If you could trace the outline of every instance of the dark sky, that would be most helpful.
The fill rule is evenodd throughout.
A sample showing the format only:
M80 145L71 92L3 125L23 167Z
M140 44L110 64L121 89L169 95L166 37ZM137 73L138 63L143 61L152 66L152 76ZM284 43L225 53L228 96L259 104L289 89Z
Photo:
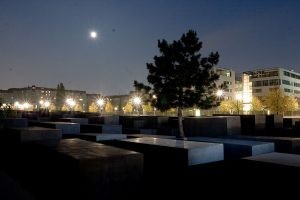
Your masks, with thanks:
M62 81L67 89L76 89L107 94L125 94L132 89L133 80L145 81L147 76L146 63L152 61L154 55L158 53L156 40L165 38L170 41L178 38L189 29L196 30L200 39L203 43L203 52L205 56L211 51L218 51L220 55L220 66L234 69L238 72L264 67L280 66L300 72L300 0L117 0L0 0L0 88L23 87L31 85L54 87ZM97 40L92 40L88 36L90 30L96 30L100 36Z

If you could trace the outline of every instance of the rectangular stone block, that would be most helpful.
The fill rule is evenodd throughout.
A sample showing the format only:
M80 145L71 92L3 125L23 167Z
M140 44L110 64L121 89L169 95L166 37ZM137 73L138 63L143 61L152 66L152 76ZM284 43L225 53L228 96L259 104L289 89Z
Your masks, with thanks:
M3 128L23 128L28 126L28 119L26 118L2 118L4 119L0 119L0 124L4 125L3 126Z
M300 155L291 154L274 152L272 153L265 154L253 156L245 158L243 159L247 160L262 163L268 163L273 165L277 165L289 167L298 167L296 168L300 169Z
M220 116L216 116L212 117L185 117L184 120L184 125L185 135L188 136L215 136L234 135L239 135L241 132L241 126L240 117L238 116L228 116L224 117Z
M146 137L159 138L172 139L176 139L176 137L174 136L164 135L148 134L131 134L127 135L127 138L139 138Z
M111 125L119 125L119 116L106 116L102 117L104 118L104 124Z
M122 134L122 125L113 125L106 124L102 125L102 132L105 133L118 134Z
M58 120L58 121L62 122L66 122L77 123L81 125L82 124L88 124L88 119L86 118L62 118Z
M224 158L227 159L238 159L244 157L274 152L274 143L247 140L231 139L217 138L203 137L189 137L188 140L193 141L209 142L214 143L220 143L224 145Z
M15 141L13 142L18 143L31 142L35 141L46 140L60 140L62 136L62 134L61 130L57 129L53 129L40 127L27 127L25 128L17 128L11 129L7 131L7 136L11 136L12 139L13 137Z
M202 142L198 142L178 140L157 138L143 137L145 138L125 139L127 140L116 141L115 145L120 147L143 153L145 157L145 161L148 165L144 166L151 170L152 169L184 169L189 166L207 163L223 160L224 158L223 144L210 143Z
M76 136L81 139L82 139L96 142L112 140L120 140L125 139L128 137L124 134L115 134L99 133L83 133Z
M294 154L300 153L300 138L286 137L282 137L264 136L233 136L230 138L233 138L243 140L251 140L265 142L271 142L275 144L275 150L276 152L289 153L296 153Z
M73 169L74 176L78 177L78 182L68 183L72 185L75 185L78 190L71 190L72 195L77 193L81 197L84 199L113 199L122 197L127 198L128 193L133 192L137 189L139 184L141 183L143 171L143 155L139 153L96 143L77 139L67 139L61 141L58 146L55 147L55 151L67 158L64 162Z
M39 125L39 126L48 128L61 129L63 135L64 134L79 134L80 132L80 124L76 123L62 122L41 122Z

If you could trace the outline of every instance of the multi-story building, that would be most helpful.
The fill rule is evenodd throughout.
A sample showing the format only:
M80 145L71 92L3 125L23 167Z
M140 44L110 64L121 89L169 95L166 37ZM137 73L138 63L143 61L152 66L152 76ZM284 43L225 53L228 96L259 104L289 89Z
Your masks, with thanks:
M219 75L219 79L216 83L218 87L222 84L226 84L227 88L223 90L223 94L222 95L225 100L229 99L233 99L234 98L235 88L235 71L234 71L231 69L224 68L218 67L217 66L215 70L218 75Z
M300 74L295 72L292 70L290 70L278 67L279 68L273 68L261 69L250 71L248 71L243 73L248 74L252 83L252 95L261 98L265 96L270 91L276 88L280 88L286 95L291 95L300 98Z
M21 104L26 102L31 105L31 109L35 110L40 108L41 104L39 103L43 101L48 101L55 104L56 96L56 88L50 88L31 86L27 86L29 87L19 88L11 88L7 90L1 90L0 92L0 96L3 100L5 103L13 105L17 104ZM87 108L87 98L86 93L85 91L71 90L65 90L65 94L66 98L73 98L82 109L84 112Z

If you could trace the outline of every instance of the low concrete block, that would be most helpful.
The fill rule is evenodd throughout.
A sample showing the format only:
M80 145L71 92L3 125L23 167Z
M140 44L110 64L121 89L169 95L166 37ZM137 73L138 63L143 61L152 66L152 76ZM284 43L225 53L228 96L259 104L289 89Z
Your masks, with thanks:
M140 129L140 133L143 134L149 134L150 136L150 134L154 135L157 134L157 129Z
M240 117L238 116L215 116L213 117L185 117L184 120L184 129L187 137L188 136L215 136L234 135L239 135L241 132L241 126Z
M77 134L78 138L82 139L96 142L112 140L120 140L125 139L127 138L125 134L118 134L96 133L83 133L79 135L78 136Z
M80 124L76 123L62 122L41 122L39 125L39 126L48 128L61 129L63 135L64 134L79 134L80 132Z
M209 142L214 143L222 143L224 146L224 158L232 160L233 159L238 159L244 157L274 152L274 143L247 140L231 139L218 138L200 137L189 137L188 140L193 141Z
M175 136L163 135L147 134L131 134L127 135L127 138L141 138L145 137L160 138L170 139L174 139L176 138Z
M60 167L55 167L60 171L56 176L52 178L57 180L57 184L50 187L52 191L56 192L55 188L62 188L63 192L63 196L78 199L120 199L121 197L126 199L136 191L141 183L143 171L143 155L139 153L127 150L117 148L101 144L78 139L67 139L61 140L58 145L51 149L56 152L57 156L53 155L49 161Z
M102 132L105 133L118 134L122 134L122 125L113 125L106 124L102 125Z
M28 119L26 118L3 118L5 119L0 119L0 124L4 125L3 126L3 128L23 128L28 126Z
M300 169L300 155L291 154L274 152L272 153L265 154L253 156L245 158L244 159L246 160L263 163L269 163L269 164L285 166L296 167Z
M10 130L10 133L8 134L15 134L14 138L17 138L18 141L16 141L22 143L25 142L30 142L44 140L60 140L62 136L61 130L59 129L54 129L39 127L29 127L25 128L17 128Z
M86 118L62 118L57 121L64 122L68 122L82 124L88 124L88 119Z
M286 137L282 137L264 136L233 136L229 138L233 138L243 140L251 140L265 142L271 142L275 144L275 150L276 152L289 153L300 154L300 138Z
M104 124L111 125L119 125L119 116L106 116L102 117L104 118Z
M214 143L198 142L178 140L157 138L143 137L145 138L125 139L127 140L116 141L115 145L124 148L132 150L143 153L145 157L145 162L149 166L144 166L150 169L184 169L189 166L219 161L224 159L223 145Z

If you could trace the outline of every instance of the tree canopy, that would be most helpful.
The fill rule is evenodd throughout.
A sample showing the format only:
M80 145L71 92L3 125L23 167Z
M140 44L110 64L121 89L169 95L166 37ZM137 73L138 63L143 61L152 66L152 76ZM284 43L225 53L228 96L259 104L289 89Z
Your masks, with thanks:
M56 98L56 109L58 110L62 110L63 105L64 107L65 99L65 88L63 84L64 83L61 83L57 85Z
M207 109L217 105L215 92L216 88L215 80L216 82L219 77L212 68L218 63L219 57L219 53L210 53L208 57L201 57L200 51L202 47L202 42L200 42L195 31L189 30L187 33L183 34L179 40L169 43L164 39L158 41L158 47L161 55L154 56L154 63L147 63L147 68L149 72L147 79L150 85L150 86L135 81L134 84L137 90L143 90L151 96L155 94L156 98L151 100L153 106L162 111L165 111L171 108L177 108L178 112L180 135L183 136L182 119L182 109L190 107L198 106L196 107Z

